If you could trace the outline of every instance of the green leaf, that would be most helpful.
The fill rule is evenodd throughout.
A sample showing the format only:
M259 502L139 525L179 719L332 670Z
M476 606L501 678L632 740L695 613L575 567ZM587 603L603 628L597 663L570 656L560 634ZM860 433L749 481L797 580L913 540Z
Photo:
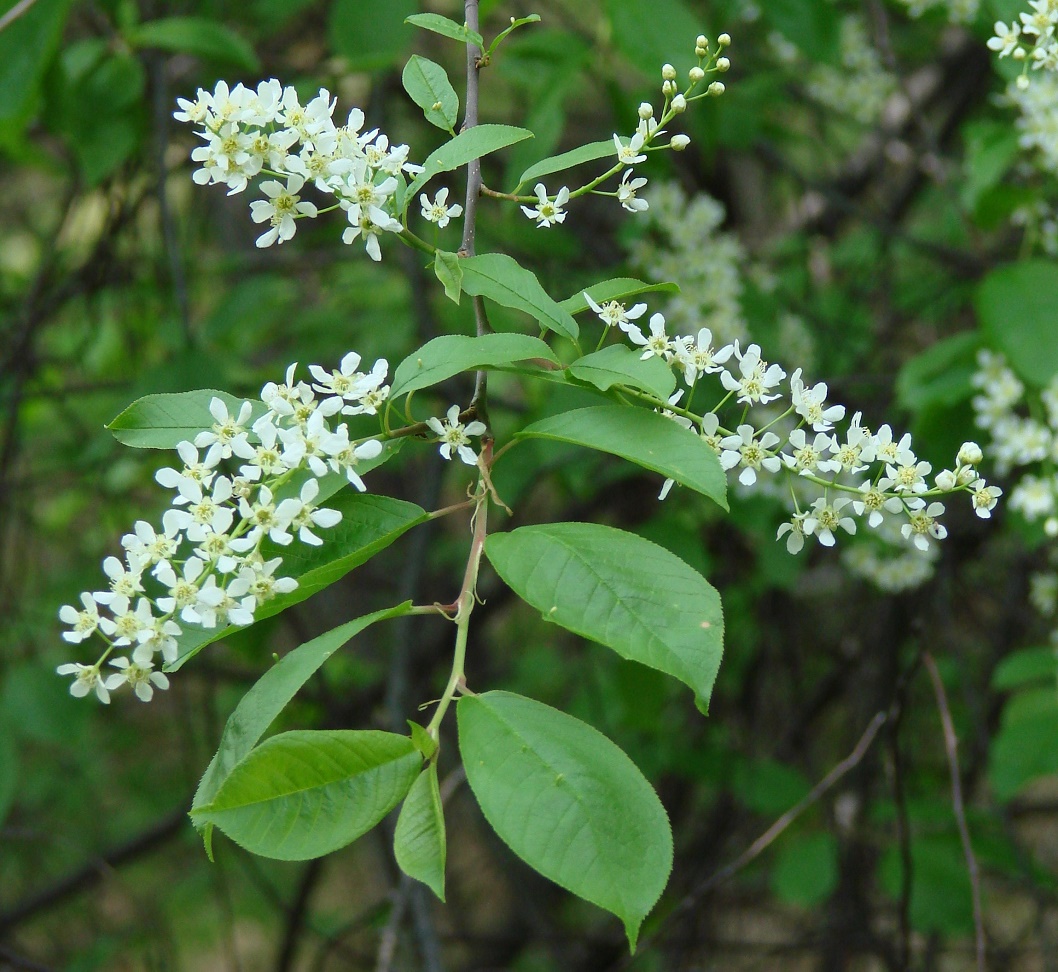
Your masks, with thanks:
M0 32L0 123L16 122L20 127L32 113L38 95L40 83L61 39L71 0L39 0ZM0 9L6 12L15 5L13 1L0 3Z
M604 391L617 384L639 389L661 399L667 399L676 386L676 379L670 366L656 355L644 360L638 352L625 345L611 345L574 361L567 369L572 377L585 381Z
M446 296L458 305L460 301L463 275L460 258L454 253L437 249L435 254L434 265L434 271L437 278L443 285Z
M667 477L712 499L726 510L726 477L717 457L701 437L659 413L642 408L608 404L584 408L558 414L529 425L518 436L545 438L574 444L614 454Z
M444 886L446 851L446 833L435 762L431 762L419 775L405 800L400 812L394 833L394 853L398 865L405 874L426 884L441 901L445 901Z
M487 821L515 853L538 872L573 893L617 915L623 922L633 952L640 926L663 892L672 864L673 844L667 815L655 792L628 756L594 728L547 705L507 692L496 691L461 698L457 705L459 744L469 784Z
M436 14L429 13L425 14L418 14L406 17L404 22L464 43L472 43L483 49L485 44L482 35L474 31L469 30L466 25L460 25L446 17Z
M1004 707L999 731L993 739L989 753L989 780L997 798L1001 801L1006 801L1016 796L1030 783L1040 778L1058 774L1058 697L1054 685L1028 689L1013 696Z
M821 832L781 842L771 877L772 888L777 897L784 902L805 907L818 905L827 900L837 887L839 874L838 843L830 833Z
M139 448L173 449L182 441L194 439L198 432L210 429L215 421L209 409L210 402L215 396L224 402L230 415L237 416L244 400L222 391L211 389L202 389L187 392L150 395L133 402L106 426L118 441L126 445ZM267 408L262 401L252 401L253 408L248 425L264 414Z
M616 163L616 149L612 139L589 143L564 153L540 160L525 170L519 178L518 188L527 183L547 175L565 170L612 155Z
M413 744L422 755L424 759L431 759L438 750L440 744L429 733L423 726L410 720L406 720L411 732L411 737Z
M964 166L966 176L960 191L960 198L965 209L974 213L982 196L988 191L998 185L1020 154L1019 136L1017 131L1009 125L994 121L981 121L964 127L963 133L966 146Z
M255 614L256 622L272 616L324 589L392 543L408 530L429 518L428 514L416 505L389 497L359 493L349 487L327 503L328 507L342 512L342 522L326 531L326 542L318 547L295 542L288 547L280 547L267 540L261 551L266 560L279 555L283 560L275 575L297 578L299 586L292 592L278 595L258 605ZM203 648L239 629L235 627L204 629L188 625L178 639L179 655L176 661L164 667L167 672L176 671Z
M703 705L708 703L723 652L723 617L719 594L702 576L671 552L634 534L598 523L560 523L529 526L488 537L484 552L502 579L524 600L540 611L544 619L613 649L623 657L671 675L689 686Z
M991 684L996 691L1007 691L1030 683L1043 681L1054 682L1058 676L1058 657L1053 647L1038 647L1017 650L1003 659L997 666L992 675Z
M607 0L606 9L611 23L613 40L616 47L646 78L653 79L659 75L662 63L673 62L681 74L694 63L693 57L694 37L703 30L701 15L696 11L692 11L684 0L651 0L648 9L641 0Z
M548 295L532 272L518 264L513 258L505 254L490 253L462 259L463 291L473 296L484 296L501 305L525 312L535 319L541 326L573 340L579 335L579 328L574 318Z
M367 71L385 68L400 62L414 35L405 25L406 18L418 8L417 0L332 0L328 18L328 39L334 52L348 61L349 68L355 71Z
M146 22L138 26L126 38L134 48L155 48L174 52L190 54L205 60L231 65L251 72L260 72L260 62L249 42L229 28L215 20L197 17L171 17Z
M463 335L447 335L435 338L403 361L394 372L391 394L392 398L436 384L464 371L508 366L521 360L540 359L558 363L548 344L535 337L512 333L493 333L474 337Z
M275 735L254 749L233 768L210 803L190 811L196 825L214 824L243 848L264 857L280 860L306 860L319 857L345 846L373 827L406 795L421 770L421 758L408 737L374 730L299 731Z
M452 132L457 119L459 106L458 97L443 67L430 60L414 54L406 64L402 74L402 83L407 93L418 106L423 109L426 120L445 131Z
M405 210L409 202L430 179L442 172L454 170L472 161L533 136L532 132L523 128L497 124L482 124L460 133L430 154L423 164L424 171L409 185L405 199Z
M623 301L630 297L649 292L679 293L680 289L677 284L670 282L647 283L634 278L619 277L599 283L584 289L599 306L613 300ZM560 306L569 313L575 315L588 310L590 306L584 297L583 290L560 302Z
M897 377L896 390L898 403L912 412L919 412L931 407L950 407L968 400L974 391L971 380L976 369L975 354L981 343L979 332L967 332L943 339L905 362Z
M244 696L226 722L217 751L202 777L193 799L193 809L212 803L220 787L237 764L252 750L270 725L303 686L336 651L365 629L376 622L406 615L411 607L410 601L404 604L357 618L304 643L288 653L266 672Z
M983 329L993 347L1005 354L1013 370L1024 380L1037 386L1045 386L1058 372L1058 341L1054 340L1055 324L1058 319L1058 265L1049 260L1031 259L999 267L987 275L977 290L976 307Z

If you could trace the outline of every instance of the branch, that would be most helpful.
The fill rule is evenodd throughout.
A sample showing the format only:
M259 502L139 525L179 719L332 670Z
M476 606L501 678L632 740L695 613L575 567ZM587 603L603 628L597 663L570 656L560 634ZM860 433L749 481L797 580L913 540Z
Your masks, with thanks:
M978 972L986 972L986 947L981 899L979 870L970 839L965 813L957 750L958 743L945 690L935 662L930 653L926 652L923 659L931 680L943 728L951 781L953 808L971 883L975 932L976 961Z

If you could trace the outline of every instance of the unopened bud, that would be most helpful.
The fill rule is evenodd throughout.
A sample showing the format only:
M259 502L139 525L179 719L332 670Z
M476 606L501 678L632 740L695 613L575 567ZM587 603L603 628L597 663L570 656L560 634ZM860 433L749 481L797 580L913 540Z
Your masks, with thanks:
M704 47L695 47L695 56L700 59L705 59L708 55L708 49Z
M731 43L731 38L729 34L725 32L719 35L717 40L719 47L728 47Z
M638 117L645 120L653 116L653 109L652 105L646 102L642 102L638 108Z
M700 67L697 66L690 69L689 74L689 78L692 83L696 84L702 81L705 76L704 70Z
M971 440L963 443L959 450L957 457L957 462L965 464L974 465L980 463L983 459L983 453L979 445Z
M1012 56L1014 60L1024 60L1026 57L1026 51L1023 47L1018 47L1013 50Z
M671 107L674 112L680 113L686 110L687 104L685 97L681 94L677 94L671 101Z
M954 472L950 470L944 470L936 475L935 482L937 488L943 491L950 491L954 489L956 485L956 476Z
M708 39L703 33L697 36L695 43L697 48L703 48L708 49L709 43Z
M662 76L664 80L673 80L677 77L675 68L671 64L665 63L662 68Z
M708 87L707 91L709 95L718 96L723 94L726 89L724 84L719 81L713 81Z
M682 151L690 144L690 137L681 133L674 136L670 139L669 146L673 151Z
M716 63L716 70L722 73L728 71L730 67L730 60L726 57L720 57Z
M663 82L662 91L663 96L667 97L671 97L676 94L677 88L674 80L667 80Z
M1016 80L1016 85L1019 90L1027 90L1030 86L1030 81L1027 75L1022 74Z

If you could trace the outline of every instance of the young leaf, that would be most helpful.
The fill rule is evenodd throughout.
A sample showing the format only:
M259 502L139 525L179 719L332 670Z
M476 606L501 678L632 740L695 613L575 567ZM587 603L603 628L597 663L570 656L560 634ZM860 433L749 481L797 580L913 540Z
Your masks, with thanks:
M558 363L548 344L533 336L510 333L493 333L474 337L463 335L448 335L435 338L403 361L394 373L391 395L394 399L401 395L436 384L464 371L511 365L515 362L538 358Z
M209 409L210 400L215 397L224 401L230 415L237 415L244 400L222 391L211 389L200 389L194 391L148 395L133 402L106 426L120 443L137 448L174 449L181 441L194 439L198 432L211 428L215 421ZM249 424L255 421L268 409L263 402L250 400L253 407Z
M134 48L153 48L180 53L190 54L205 60L228 64L250 72L260 72L260 63L251 45L242 37L216 20L199 17L170 17L146 22L135 28L126 38Z
M434 266L434 271L437 278L443 285L446 296L458 305L460 301L462 286L462 272L461 261L457 255L447 251L439 250L435 253Z
M423 170L409 186L405 197L404 210L409 202L429 180L441 172L450 171L498 150L534 136L532 132L523 128L497 124L482 124L461 132L430 154L423 164Z
M616 163L616 150L612 139L589 143L561 154L544 159L527 168L520 176L518 187L550 174L566 170L582 164L612 155Z
M465 24L461 25L439 14L426 13L428 14L416 14L406 18L405 22L461 42L475 44L480 48L484 48L484 41L482 35L474 31L469 30Z
M431 762L419 775L404 802L399 815L394 834L394 853L398 865L404 873L430 887L440 900L444 902L444 878L446 854L446 833L438 782L436 762Z
M424 759L431 759L437 751L439 747L439 743L435 740L423 726L410 720L406 720L411 732L411 738L414 746L422 755Z
M587 355L573 362L567 369L572 377L585 381L604 391L616 384L624 385L644 391L661 399L667 399L675 389L676 381L671 368L658 356L642 359L640 353L625 345L614 344Z
M452 132L458 116L458 97L443 67L432 61L418 55L413 55L406 64L402 74L402 83L407 93L418 106L423 109L426 120L445 131Z
M265 559L281 555L283 561L276 575L298 579L298 587L290 593L278 595L259 604L255 612L255 620L263 620L327 587L392 543L408 530L428 518L428 514L416 505L389 497L363 494L348 488L327 503L328 507L342 512L342 520L334 527L326 531L326 542L317 548L296 541L288 547L277 547L267 540L262 551ZM177 640L179 655L176 661L164 667L166 671L175 672L203 648L237 630L234 626L205 629L189 626Z
M623 922L633 952L641 923L661 895L671 871L673 848L668 817L654 790L625 753L593 727L546 705L508 692L495 691L464 697L457 704L459 745L469 784L487 821L515 853L538 872L573 893L617 915Z
M611 648L623 657L671 675L692 688L702 706L708 703L723 652L723 617L719 594L700 574L666 549L636 535L604 525L585 523L560 523L529 526L488 537L484 552L499 575L521 598L540 611L544 619Z
M598 405L558 414L527 426L517 435L558 440L614 454L659 473L712 499L726 510L726 478L716 455L698 435L657 412L617 405Z
M976 297L976 308L984 331L993 347L1005 354L1012 369L1024 380L1038 386L1045 386L1058 372L1058 343L1054 339L1054 323L1058 316L1058 268L1049 260L1031 259L1005 265L991 271L980 284Z
M193 799L193 809L211 803L220 787L236 765L251 751L270 725L301 688L335 652L358 634L374 623L407 614L411 606L410 602L357 618L306 642L288 653L266 672L243 697L226 722L217 751L203 775Z
M601 282L585 289L595 302L601 305L613 300L623 301L630 297L649 292L679 293L680 289L677 284L671 282L647 283L634 278L621 277ZM590 305L586 302L583 290L560 302L560 306L570 314L575 315L588 310Z
M421 758L408 737L374 730L338 731L290 731L270 738L244 756L223 782L210 802L190 812L195 825L214 824L242 847L261 856L281 860L306 860L319 857L345 846L373 827L407 794L421 768Z
M532 272L522 267L511 257L505 254L489 253L462 260L463 278L463 291L473 296L482 296L493 300L501 305L526 312L544 327L575 341L579 333L579 328L574 318L548 295Z

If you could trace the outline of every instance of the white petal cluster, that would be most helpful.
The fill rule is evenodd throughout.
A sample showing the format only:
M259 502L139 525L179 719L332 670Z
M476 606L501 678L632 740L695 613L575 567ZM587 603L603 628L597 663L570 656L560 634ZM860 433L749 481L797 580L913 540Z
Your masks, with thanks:
M441 444L439 450L442 457L447 460L453 459L453 450L465 464L472 465L477 463L477 455L470 446L470 437L479 436L486 431L486 424L476 420L464 425L460 420L460 411L458 405L451 405L443 422L435 417L428 418L426 423L438 438Z
M192 151L191 158L201 166L192 173L196 184L226 184L230 194L241 192L258 176L270 176L259 185L265 198L251 202L251 219L267 227L256 241L260 248L282 243L294 237L299 219L318 217L320 211L314 203L302 198L302 190L310 183L317 192L335 197L334 207L345 211L349 224L342 237L347 244L361 239L371 259L381 260L379 234L403 230L396 214L395 195L402 173L419 173L421 167L408 162L408 145L391 146L387 137L376 129L363 133L364 115L360 109L353 109L342 126L333 121L336 102L325 88L303 106L295 89L274 79L261 83L254 89L219 81L212 92L200 88L194 101L179 98L176 119L194 125L203 143Z
M1010 494L1009 504L1029 521L1042 521L1045 533L1052 537L1058 536L1058 474L1054 471L1058 453L1058 375L1038 394L1038 401L1030 408L1029 393L1001 355L982 349L977 356L978 369L971 380L979 392L973 399L977 425L991 435L990 454L1002 475L1018 470L1019 477ZM990 488L982 481L971 484L977 515L989 516L994 504Z
M266 383L257 404L245 401L232 410L217 396L209 402L213 424L176 448L181 465L159 469L155 480L175 495L159 529L141 520L121 539L125 558L107 557L102 566L109 588L80 594L80 607L65 604L59 612L66 642L77 645L96 635L106 644L102 655L93 665L69 662L58 667L58 674L75 676L70 691L75 697L94 693L101 702L108 702L112 691L127 684L143 702L170 684L159 666L177 661L180 637L189 629L252 624L258 606L277 595L294 591L298 582L279 573L282 561L265 543L286 547L296 541L317 547L324 542L319 533L339 524L341 512L319 505L321 477L339 473L360 491L366 490L356 466L381 454L379 438L351 439L347 423L336 421L340 415L375 414L388 395L387 363L381 359L367 372L358 371L361 357L350 351L334 372L310 365L313 384L295 379L296 365L288 367L284 384Z
M834 546L841 534L854 535L861 519L871 531L885 531L925 554L948 532L939 520L945 508L936 498L957 492L968 493L976 515L989 518L1003 490L987 484L976 469L984 454L976 442L963 443L952 470L943 470L931 483L932 465L914 455L910 434L899 435L886 423L871 433L857 411L842 434L835 425L846 417L844 405L828 403L826 383L807 384L798 368L790 375L778 364L764 359L759 344L741 345L738 340L716 348L707 327L691 335L672 334L663 313L652 314L647 335L619 307L607 309L591 307L608 326L615 322L642 351L641 358L656 357L668 363L687 385L657 409L685 427L697 429L720 463L744 487L760 488L776 477L787 477L787 486L775 494L792 502L792 517L777 531L790 553L798 553L810 537L823 546ZM718 379L720 399L703 415L691 410L706 375ZM738 416L734 429L723 427L722 409ZM664 500L674 482L667 480L660 491ZM1053 400L1058 418L1058 383Z

